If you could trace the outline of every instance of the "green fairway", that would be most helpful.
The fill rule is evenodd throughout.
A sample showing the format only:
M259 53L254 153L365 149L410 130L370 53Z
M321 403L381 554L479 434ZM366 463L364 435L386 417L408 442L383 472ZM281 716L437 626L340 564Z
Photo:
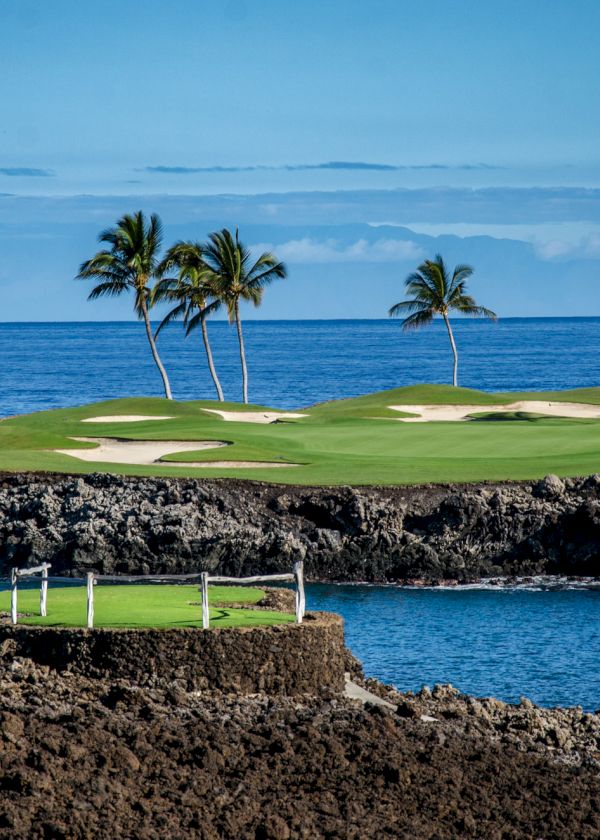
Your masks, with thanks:
M202 627L199 586L189 585L149 584L119 585L97 584L94 589L94 627L160 628L179 627ZM18 612L30 614L19 618L19 624L73 627L85 627L87 603L86 586L49 585L46 618L39 615L39 586L34 589L21 587L18 591ZM211 627L257 626L293 622L295 617L289 614L252 609L253 605L265 595L261 589L230 586L209 587L210 621ZM0 591L0 611L10 611L10 591ZM248 604L245 608L231 607L227 604Z
M171 402L155 398L131 398L10 418L0 422L0 471L53 471L71 473L109 472L136 475L234 477L301 485L355 485L523 479L538 478L550 473L566 476L600 472L600 420L540 416L538 412L515 411L502 415L485 409L524 400L585 403L600 406L600 387L573 391L493 394L448 386L424 385L390 390L357 398L320 404L300 411L308 416L269 424L225 420L202 409L261 412L266 408L214 402ZM73 441L73 437L110 438L128 441L211 441L229 444L218 448L162 454L159 462L143 465L89 461L52 451L56 449L94 449L95 443ZM472 422L402 423L400 418L411 412L393 411L389 406L422 404L482 406ZM115 415L171 415L172 419L135 422L81 423L84 418ZM219 461L256 463L256 467L208 466ZM261 466L260 462L296 464L280 468ZM189 463L207 464L198 469Z

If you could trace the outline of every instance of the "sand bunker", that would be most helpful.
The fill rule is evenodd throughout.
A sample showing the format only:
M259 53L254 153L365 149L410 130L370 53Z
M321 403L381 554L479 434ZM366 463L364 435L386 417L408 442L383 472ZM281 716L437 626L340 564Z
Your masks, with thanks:
M393 410L419 415L415 417L397 418L403 422L458 421L465 421L471 419L468 415L486 413L526 412L548 416L593 419L600 419L600 405L596 405L561 402L531 401L518 401L513 403L501 405L400 405L388 406Z
M273 423L281 419L293 419L306 417L306 414L282 412L271 411L265 412L227 411L212 409L202 409L204 411L221 416L226 421L256 423L268 424Z
M162 420L173 419L173 416L140 415L108 415L106 416L101 416L86 418L80 421L86 423L109 423L132 422L136 422L156 420Z
M227 446L227 443L218 441L136 441L107 438L75 437L71 440L82 442L97 443L98 447L82 449L62 449L54 451L85 461L140 465L152 465L165 455L180 452L204 450Z
M97 447L86 449L60 449L54 451L85 461L137 465L149 465L169 467L220 468L275 468L300 466L294 463L276 462L228 461L193 462L170 462L158 460L166 455L179 452L194 451L224 447L230 444L219 441L136 441L107 438L75 437L71 440L81 442L98 443Z

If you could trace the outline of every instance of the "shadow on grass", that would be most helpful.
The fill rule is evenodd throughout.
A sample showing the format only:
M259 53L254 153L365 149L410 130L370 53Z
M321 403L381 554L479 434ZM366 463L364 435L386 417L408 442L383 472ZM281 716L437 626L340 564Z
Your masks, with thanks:
M583 424L592 424L600 421L590 418L580 418L552 416L522 411L515 411L513 412L494 412L470 415L469 418L470 422L524 422L563 425L565 422Z

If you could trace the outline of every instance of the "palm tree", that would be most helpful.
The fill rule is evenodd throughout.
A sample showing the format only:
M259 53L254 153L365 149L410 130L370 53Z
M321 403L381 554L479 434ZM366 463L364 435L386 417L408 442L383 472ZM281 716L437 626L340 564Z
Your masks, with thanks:
M265 252L253 263L249 250L240 242L237 229L234 237L228 229L223 230L210 234L209 241L204 248L204 259L212 274L211 283L215 295L226 307L230 323L236 322L239 344L243 383L243 401L248 404L248 379L241 320L239 311L240 301L250 301L256 306L260 305L265 287L277 278L285 278L287 273L284 263L277 261L273 254Z
M180 241L170 248L158 269L161 274L172 269L178 269L178 276L174 278L162 278L153 289L152 303L163 301L173 301L175 305L162 321L155 333L155 339L164 326L177 318L182 317L187 336L200 325L210 373L214 383L219 401L224 402L223 391L216 371L209 341L206 321L207 315L216 311L221 305L221 300L214 299L212 276L204 261L202 244L198 243Z
M452 349L454 359L453 378L453 385L458 386L458 354L449 318L450 310L477 317L486 317L496 321L497 317L494 312L476 303L473 297L466 293L466 281L473 273L473 268L467 265L457 265L450 277L440 254L433 260L425 260L416 271L408 276L405 282L405 287L410 299L399 302L390 308L389 315L393 317L409 313L402 323L403 330L415 329L431 323L436 314L441 315L445 322Z
M151 291L150 282L157 277L158 256L162 240L162 227L159 217L154 213L147 222L142 211L132 214L125 214L114 227L104 231L98 236L99 242L107 243L111 248L99 251L92 258L81 265L77 279L96 279L100 281L89 294L88 301L105 296L118 296L130 290L134 291L134 309L139 318L144 320L148 340L154 360L162 378L166 398L172 400L172 394L166 371L160 359L152 332L149 315L149 307L151 303Z

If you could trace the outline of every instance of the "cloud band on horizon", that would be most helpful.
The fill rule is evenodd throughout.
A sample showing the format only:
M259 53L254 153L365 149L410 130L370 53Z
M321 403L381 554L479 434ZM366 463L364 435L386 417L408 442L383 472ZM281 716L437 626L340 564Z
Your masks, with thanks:
M11 177L54 177L55 173L53 170L49 169L26 167L0 167L0 175L3 175Z
M504 168L499 166L484 163L468 164L442 164L438 163L424 164L391 164L356 161L331 161L322 163L308 164L257 165L205 166L155 165L143 167L140 171L156 174L238 173L247 172L279 171L284 172L311 171L365 171L386 172L432 170L494 170Z

